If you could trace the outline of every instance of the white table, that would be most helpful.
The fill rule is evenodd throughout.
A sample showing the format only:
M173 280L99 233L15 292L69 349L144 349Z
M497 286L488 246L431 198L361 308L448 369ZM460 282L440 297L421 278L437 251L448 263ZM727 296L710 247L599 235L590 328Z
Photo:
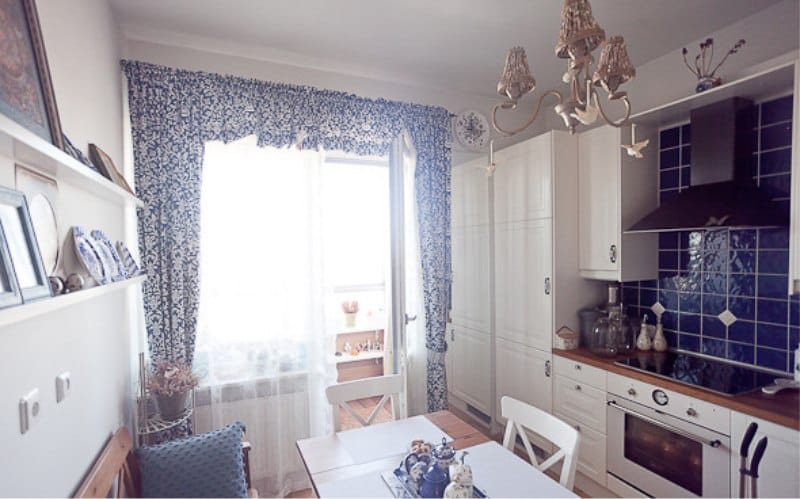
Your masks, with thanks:
M396 468L405 454L404 449L392 448L401 445L401 440L409 442L418 436L438 436L437 429L450 437L455 448L468 451L466 463L471 465L476 485L492 497L548 497L571 498L578 497L555 481L497 443L492 441L447 410L421 417L379 424L327 436L298 441L297 446L318 497L393 497L381 477L382 473ZM363 443L367 441L383 442L381 448L369 449L365 456ZM409 432L406 439L397 439L404 432ZM432 434L430 422L434 425Z

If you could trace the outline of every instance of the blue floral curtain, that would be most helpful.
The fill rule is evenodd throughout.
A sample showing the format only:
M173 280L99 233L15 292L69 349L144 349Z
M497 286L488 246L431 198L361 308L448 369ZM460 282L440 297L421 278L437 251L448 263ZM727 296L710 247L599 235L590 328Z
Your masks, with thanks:
M139 235L143 266L149 276L145 284L145 310L150 353L152 359L177 359L192 362L199 305L200 187L204 143L215 140L228 142L256 134L260 146L284 147L294 144L302 148L335 150L362 155L385 155L403 129L408 130L417 151L416 192L419 218L422 274L426 324L428 410L433 411L447 408L446 375L444 367L446 318L450 291L450 114L443 108L359 97L348 93L166 67L135 61L122 61L123 70L127 77L137 191L145 205L139 213Z

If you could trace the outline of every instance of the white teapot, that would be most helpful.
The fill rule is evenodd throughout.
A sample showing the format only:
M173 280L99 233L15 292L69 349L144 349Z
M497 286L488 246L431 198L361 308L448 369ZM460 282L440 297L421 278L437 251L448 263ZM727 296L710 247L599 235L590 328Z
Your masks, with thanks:
M471 498L473 495L473 476L471 466L464 464L464 459L468 452L464 451L462 455L460 463L451 464L449 468L449 473L451 481L444 491L444 498Z

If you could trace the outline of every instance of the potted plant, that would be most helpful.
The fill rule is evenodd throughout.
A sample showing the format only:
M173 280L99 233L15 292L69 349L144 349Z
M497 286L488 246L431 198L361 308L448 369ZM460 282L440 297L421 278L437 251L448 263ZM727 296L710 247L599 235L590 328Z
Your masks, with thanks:
M349 302L347 301L342 302L341 306L344 313L345 319L345 327L351 328L355 326L356 315L359 309L358 301L354 300Z
M147 381L147 388L154 397L158 411L164 420L173 420L178 419L186 408L186 402L190 391L198 385L198 377L192 372L191 366L181 361L163 360L155 363L150 376Z

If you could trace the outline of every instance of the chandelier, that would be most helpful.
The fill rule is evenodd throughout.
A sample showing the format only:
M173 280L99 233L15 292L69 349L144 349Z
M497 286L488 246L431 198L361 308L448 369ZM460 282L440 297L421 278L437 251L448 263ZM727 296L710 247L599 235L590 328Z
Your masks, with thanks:
M534 91L536 82L530 70L525 52L522 47L513 47L509 52L496 91L507 99L493 107L492 124L496 130L506 136L512 136L528 128L537 118L544 99L551 94L557 100L555 110L573 135L578 124L590 125L600 116L611 126L620 127L627 123L632 110L626 92L619 90L619 86L635 78L635 70L631 64L623 37L618 35L606 39L605 32L595 20L588 0L565 0L561 13L561 25L559 38L554 51L558 58L567 59L567 69L561 80L570 86L569 98L565 99L559 90L552 89L545 92L539 97L533 115L525 124L515 129L506 129L497 124L498 109L511 110L516 109L519 99ZM602 107L598 95L598 86L605 91L609 100L622 102L625 109L625 116L617 121L609 119ZM600 55L596 70L591 75L590 68L594 60L592 52L600 46Z

